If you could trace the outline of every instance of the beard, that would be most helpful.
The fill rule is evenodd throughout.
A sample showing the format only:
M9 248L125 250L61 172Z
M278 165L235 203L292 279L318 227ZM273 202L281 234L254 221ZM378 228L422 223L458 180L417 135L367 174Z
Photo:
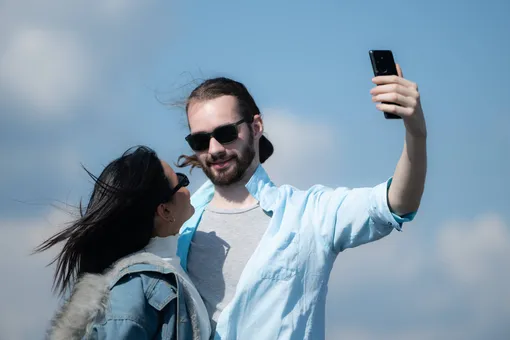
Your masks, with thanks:
M243 177L250 166L256 154L253 141L254 141L253 135L250 133L249 139L239 152L239 155L236 154L230 155L226 152L213 155L208 155L209 157L205 162L201 161L202 168L205 174L214 185L219 186L227 186L239 182ZM225 169L213 169L211 163L221 161L223 160L230 160L231 164Z

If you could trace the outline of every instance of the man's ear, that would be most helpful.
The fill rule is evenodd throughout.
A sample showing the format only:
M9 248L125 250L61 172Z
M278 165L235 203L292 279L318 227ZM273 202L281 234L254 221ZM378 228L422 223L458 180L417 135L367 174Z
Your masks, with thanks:
M264 131L264 129L263 121L260 115L255 115L254 118L252 125L252 127L255 139L259 140L262 136Z

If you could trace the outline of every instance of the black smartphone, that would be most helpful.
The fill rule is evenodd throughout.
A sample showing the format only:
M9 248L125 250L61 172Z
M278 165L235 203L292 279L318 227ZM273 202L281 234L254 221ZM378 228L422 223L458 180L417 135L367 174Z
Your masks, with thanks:
M393 75L398 75L397 70L392 51L390 50L370 50L369 53L370 58L374 74L374 76ZM401 119L401 117L397 115L390 113L384 112L385 119ZM395 104L394 102L390 104Z

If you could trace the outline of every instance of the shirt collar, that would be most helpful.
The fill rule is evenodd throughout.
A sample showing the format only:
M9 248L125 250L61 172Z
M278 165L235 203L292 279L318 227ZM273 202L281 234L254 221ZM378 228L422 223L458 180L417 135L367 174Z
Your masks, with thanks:
M276 201L278 192L277 188L270 179L262 165L258 165L254 173L246 185L246 187L249 192L259 203L262 209L266 211L273 211L273 205ZM198 207L204 207L212 200L214 193L214 186L210 180L207 180L193 195L191 199L193 206Z

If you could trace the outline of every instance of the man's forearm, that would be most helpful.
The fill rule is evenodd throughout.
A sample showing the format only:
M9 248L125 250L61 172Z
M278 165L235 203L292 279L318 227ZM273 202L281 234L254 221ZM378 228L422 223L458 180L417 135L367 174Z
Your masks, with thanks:
M394 213L401 216L418 210L424 190L427 167L426 136L414 137L407 131L403 151L395 170L393 178L388 194L388 200L390 208Z

